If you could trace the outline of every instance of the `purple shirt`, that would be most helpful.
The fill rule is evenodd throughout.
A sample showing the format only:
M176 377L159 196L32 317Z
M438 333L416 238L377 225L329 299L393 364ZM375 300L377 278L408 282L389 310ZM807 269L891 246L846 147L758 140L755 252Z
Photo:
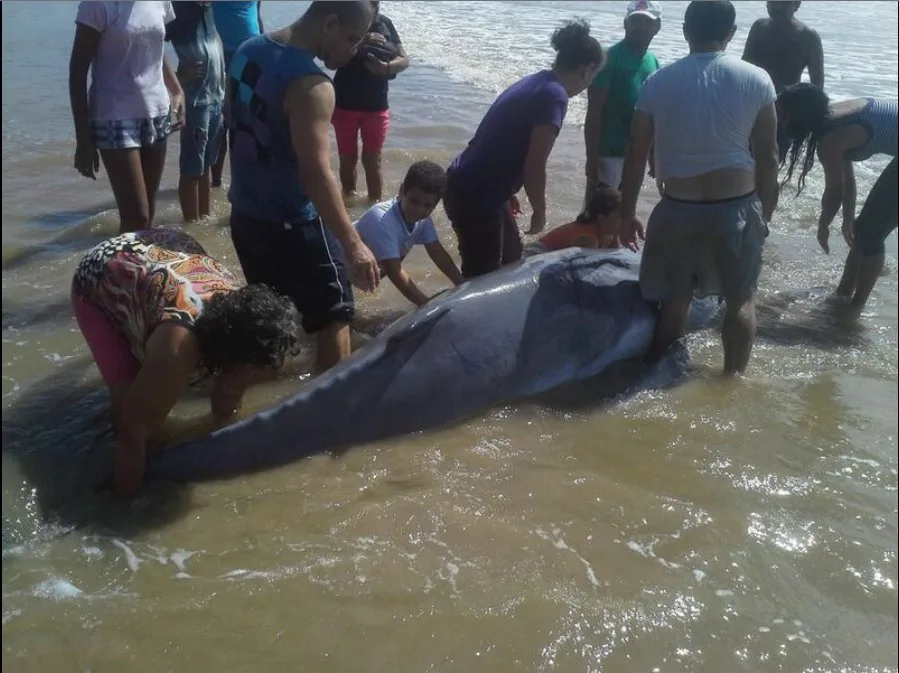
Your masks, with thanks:
M547 70L523 78L504 91L495 101L485 115L470 143L449 167L452 187L466 199L476 199L480 205L487 207L501 204L522 189L524 166L532 131L536 126L549 125L561 130L570 98L558 78L551 71Z

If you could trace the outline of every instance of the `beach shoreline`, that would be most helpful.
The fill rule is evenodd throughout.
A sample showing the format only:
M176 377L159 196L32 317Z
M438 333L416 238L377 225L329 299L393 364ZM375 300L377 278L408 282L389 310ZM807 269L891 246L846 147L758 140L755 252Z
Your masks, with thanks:
M116 670L205 668L273 673L300 667L316 671L477 672L516 669L532 671L894 671L896 665L899 318L896 235L887 240L887 275L860 320L842 324L828 307L847 249L835 231L832 254L821 254L814 234L823 181L817 168L799 199L784 191L766 243L760 293L759 337L746 378L720 380L721 344L715 328L688 337L692 374L683 385L601 405L588 385L570 405L517 404L492 410L443 431L409 436L222 482L154 485L127 508L78 488L105 471L110 453L106 394L72 314L69 297L72 272L83 252L119 228L106 172L94 183L75 173L66 66L72 39L75 2L3 2L3 664L14 670ZM549 63L549 33L564 18L584 14L607 47L619 37L625 2L571 2L384 3L414 62L391 86L392 125L385 150L385 198L392 196L410 163L426 157L446 166L466 144L498 90ZM803 3L799 16L822 32L828 89L836 97L897 95L897 4ZM583 101L575 99L549 162L548 228L569 221L579 211L584 188ZM230 238L225 190L214 190L213 218L182 226L176 193L178 140L171 140L160 196L159 226L183 227L235 273L240 269ZM311 349L306 345L289 377L250 390L244 414L274 405L310 380ZM686 53L679 21L686 3L671 0L653 47L664 64ZM374 294L358 293L359 313L377 322L413 308L388 282ZM418 284L433 294L448 283L421 250L412 249L406 265ZM298 17L305 4L266 1L262 10L269 30ZM753 19L764 14L764 3L737 3L738 33L730 49L738 54ZM173 433L207 413L208 401L191 395L175 409ZM857 167L860 204L884 163L880 157ZM458 261L455 238L439 205L435 218L442 243ZM658 199L654 183L646 179L638 211L645 218ZM358 197L349 208L358 217L368 204Z

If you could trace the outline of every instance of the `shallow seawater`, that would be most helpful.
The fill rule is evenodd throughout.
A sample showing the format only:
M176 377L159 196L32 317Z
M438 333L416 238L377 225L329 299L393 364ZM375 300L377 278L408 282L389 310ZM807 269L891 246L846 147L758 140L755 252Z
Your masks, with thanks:
M887 271L860 320L844 320L829 299L846 252L840 241L831 256L820 254L813 234L822 184L819 168L798 200L785 191L766 250L761 292L759 339L746 378L722 380L720 340L712 328L688 338L694 369L683 384L601 403L602 386L492 410L450 429L359 447L337 458L322 455L261 474L196 485L154 484L132 503L116 503L91 488L108 474L111 440L105 424L106 397L67 304L70 276L81 254L118 226L107 181L86 182L71 170L72 134L65 89L75 3L4 3L3 12L3 372L2 533L3 665L11 670L436 671L897 671L897 637L897 254L895 234L887 242ZM605 45L620 36L624 2L384 3L415 62L392 86L392 127L384 163L389 190L395 189L411 160L425 157L446 163L462 148L498 89L549 60L548 32L574 13L589 17ZM825 45L828 89L836 97L897 94L896 3L804 3L799 15L820 30ZM582 187L582 100L576 100L552 157L549 198L552 223L575 215ZM213 219L186 228L226 264L238 269L227 227L227 201L217 192ZM310 377L308 348L282 380L251 390L246 414L295 392ZM359 298L365 320L380 328L408 306L392 287ZM656 52L665 63L685 52L679 26L685 2L668 2ZM177 142L173 142L160 196L161 224L177 227ZM165 432L173 438L197 431L206 406L200 393L181 402ZM432 293L447 285L422 252L409 257L415 277ZM738 3L737 52L764 3ZM264 3L270 28L302 11L292 3ZM864 195L885 164L879 157L856 171ZM439 235L452 250L452 234L438 208ZM440 404L440 390L421 404Z

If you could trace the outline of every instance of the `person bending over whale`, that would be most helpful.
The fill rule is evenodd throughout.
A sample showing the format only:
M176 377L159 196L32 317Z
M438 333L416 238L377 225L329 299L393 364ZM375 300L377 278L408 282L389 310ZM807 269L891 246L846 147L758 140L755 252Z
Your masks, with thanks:
M211 391L211 412L221 422L237 413L244 390L255 376L282 365L287 355L298 351L298 313L292 302L262 284L241 287L233 275L188 235L173 229L153 229L123 234L106 240L88 252L79 263L72 282L72 301L76 319L111 396L112 420L116 433L114 484L117 493L126 497L141 485L150 435L161 425L188 385L215 375Z
M756 333L755 297L768 225L778 199L775 87L765 71L725 52L736 30L734 4L721 0L691 1L685 12L683 31L691 54L657 71L643 86L637 105L622 179L621 243L635 249L644 226L635 213L650 148L654 147L657 179L663 183L664 195L650 214L640 272L640 287L645 300L660 303L661 312L650 358L661 356L685 332L692 295L722 297L726 306L722 329L725 374L742 373L747 367Z
M522 245L515 218L518 205L516 194L524 187L533 210L529 234L536 234L544 229L546 216L546 164L567 112L569 98L584 91L604 63L604 52L599 42L591 36L589 24L584 19L567 23L553 34L551 43L557 55L553 67L523 78L504 91L490 107L469 144L448 168L448 183L444 206L458 239L463 276L467 278L483 275L521 258Z
M393 284L406 298L417 306L425 304L430 299L415 283L403 267L404 259L414 245L422 245L438 269L457 287L464 281L456 265L440 241L431 215L443 196L446 184L446 176L443 168L431 161L423 160L414 163L410 166L395 198L372 206L355 224L360 237L373 253L379 265L382 276L387 276Z
M617 236L620 226L619 211L621 200L620 192L603 183L594 186L586 207L573 221L555 228L537 240L525 246L523 255L526 257L572 247L614 249L619 247Z
M850 249L836 294L849 300L851 308L860 309L864 307L883 268L886 238L897 228L897 212L899 205L897 192L897 99L858 98L832 103L823 90L810 84L801 83L784 89L777 98L777 106L784 128L781 135L789 144L786 182L790 181L798 162L800 166L797 188L797 197L804 187L806 177L814 164L816 154L824 170L825 186L821 201L817 238L824 252L829 254L830 225L842 206L842 233ZM853 163L867 160L878 153L893 157L874 184L857 219L855 219L857 192Z

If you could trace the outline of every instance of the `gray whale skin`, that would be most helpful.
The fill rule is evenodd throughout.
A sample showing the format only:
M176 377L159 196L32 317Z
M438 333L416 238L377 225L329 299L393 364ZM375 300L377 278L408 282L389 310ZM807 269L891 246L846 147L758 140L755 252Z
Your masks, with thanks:
M393 324L350 357L304 386L297 394L273 408L197 440L177 445L149 456L147 478L189 481L215 478L280 466L316 453L332 451L459 422L495 406L548 391L568 383L595 377L614 363L645 355L650 345L658 310L641 298L638 285L640 254L625 250L594 250L575 248L531 257L516 265L471 280L439 296ZM694 300L691 310L691 329L707 326L718 309L716 300Z

